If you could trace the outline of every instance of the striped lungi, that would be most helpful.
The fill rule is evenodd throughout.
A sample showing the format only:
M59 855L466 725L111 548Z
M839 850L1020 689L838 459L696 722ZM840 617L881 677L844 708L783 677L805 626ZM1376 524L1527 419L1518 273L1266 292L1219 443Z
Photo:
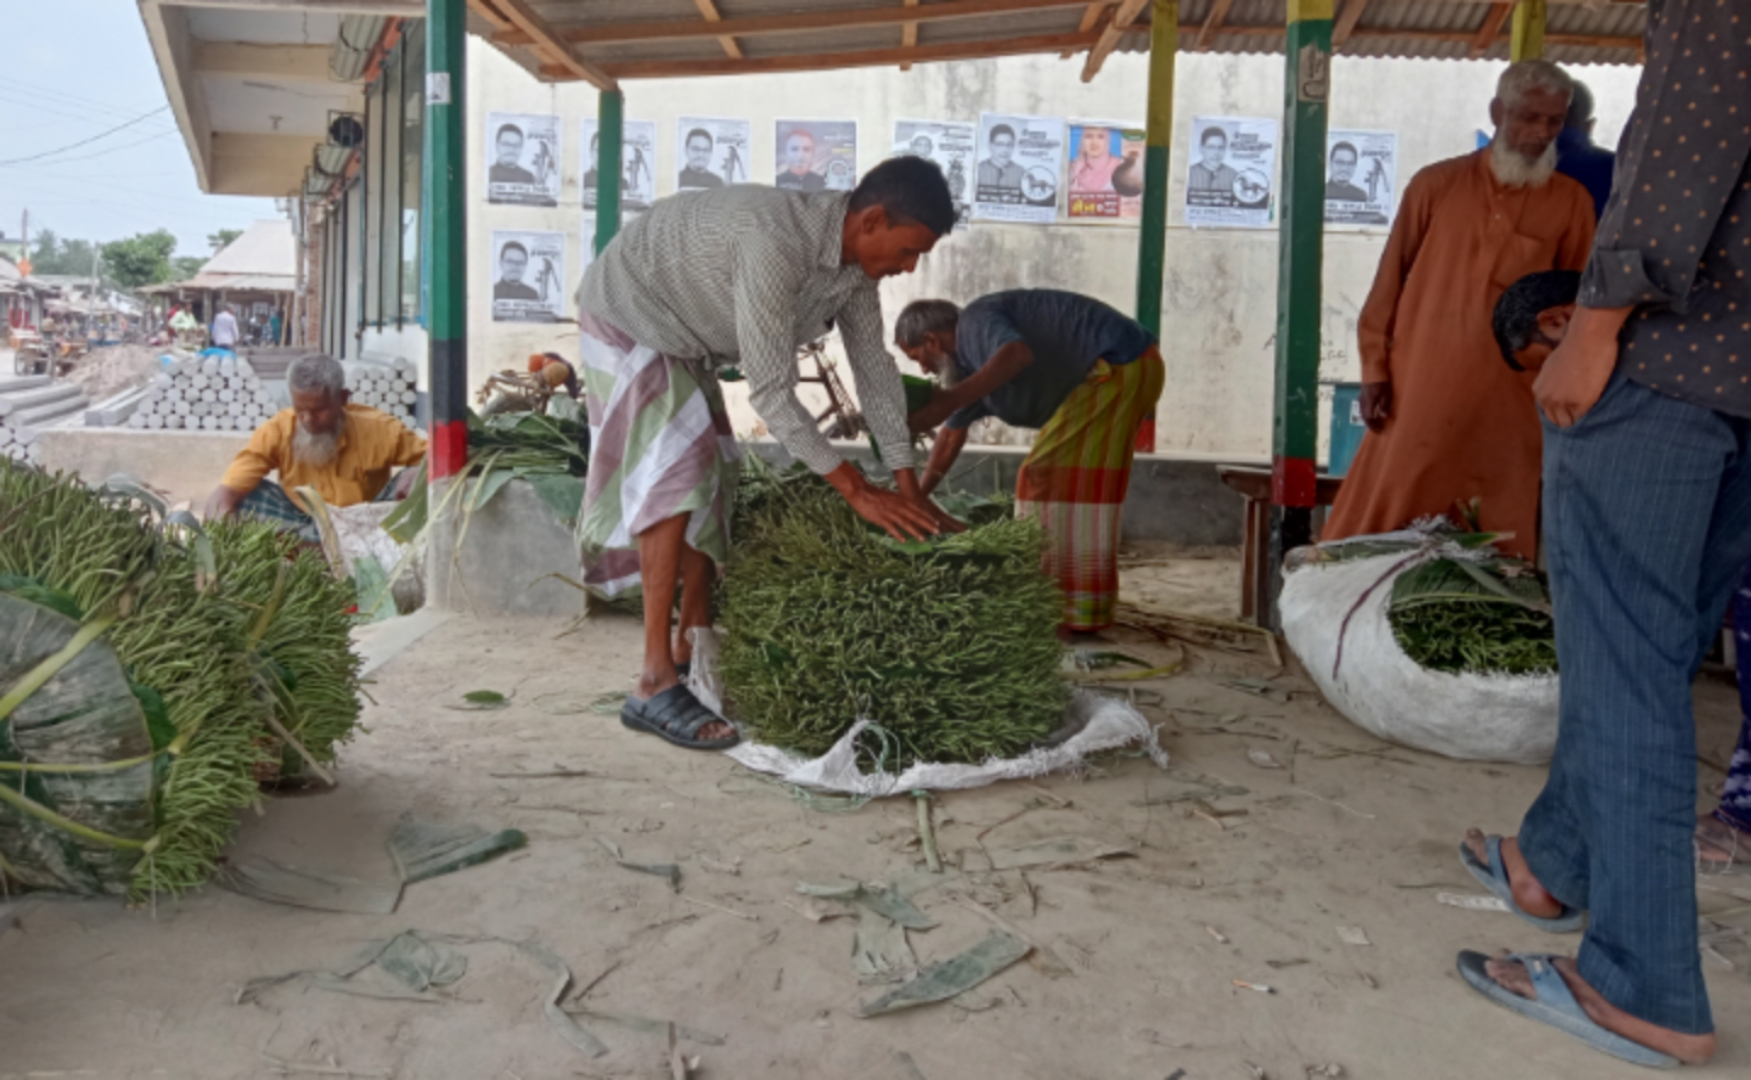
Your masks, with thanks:
M1075 632L1098 631L1112 625L1119 586L1117 564L1121 519L1135 452L1135 436L1143 419L1151 412L1164 387L1165 367L1158 351L1153 345L1137 361L1116 366L1100 361L1039 432L1018 474L1016 516L1037 519L1048 537L1046 570L1059 584L1065 596L1064 627Z
M580 315L580 367L591 434L591 455L577 534L584 562L584 585L598 595L613 597L640 586L636 537L650 528L677 515L688 515L686 543L722 566L728 555L728 518L740 456L717 379L707 361L675 358L641 345L616 328L587 314Z

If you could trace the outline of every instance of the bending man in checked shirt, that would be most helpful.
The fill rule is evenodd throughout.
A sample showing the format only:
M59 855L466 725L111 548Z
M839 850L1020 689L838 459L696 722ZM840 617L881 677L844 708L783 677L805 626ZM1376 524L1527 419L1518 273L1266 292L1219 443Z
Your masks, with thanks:
M578 528L587 588L609 597L641 587L646 631L643 672L621 715L624 725L690 749L722 749L736 743L735 730L701 703L684 683L691 654L688 630L709 625L711 582L728 555L728 512L738 454L714 371L722 363L736 363L747 377L754 409L789 453L833 484L859 515L902 540L963 528L929 502L915 473L900 372L885 346L878 290L880 279L911 271L955 221L955 208L943 175L933 162L906 156L880 164L850 193L803 193L740 184L665 198L618 235L587 272L579 293L581 370L592 432L592 462ZM832 327L840 331L865 417L885 462L892 463L896 491L875 486L833 449L797 396L796 348ZM682 599L678 631L671 640L671 611L677 587Z

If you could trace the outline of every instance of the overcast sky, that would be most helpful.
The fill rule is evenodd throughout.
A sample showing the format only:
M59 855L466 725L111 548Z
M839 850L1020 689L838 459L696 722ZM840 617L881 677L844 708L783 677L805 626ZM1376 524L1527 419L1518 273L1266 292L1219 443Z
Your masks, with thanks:
M0 0L0 39L5 40L5 62L0 67L0 232L17 237L23 211L29 209L33 237L43 225L63 236L107 241L164 227L179 237L178 255L209 255L206 236L222 228L243 228L256 219L277 217L272 199L204 195L198 188L189 154L177 128L135 0ZM89 143L33 161L5 164L91 138L157 109L165 110Z

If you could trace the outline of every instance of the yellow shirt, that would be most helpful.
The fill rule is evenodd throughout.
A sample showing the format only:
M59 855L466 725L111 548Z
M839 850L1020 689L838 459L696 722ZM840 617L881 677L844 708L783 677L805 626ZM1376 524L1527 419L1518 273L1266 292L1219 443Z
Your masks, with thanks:
M393 468L418 464L426 453L426 441L392 416L367 406L347 404L345 427L335 459L325 466L306 465L294 459L291 452L296 425L296 411L286 408L255 430L247 447L235 458L220 482L226 487L243 492L253 491L270 471L278 470L281 485L296 503L296 487L313 486L327 504L344 507L374 500L388 484Z

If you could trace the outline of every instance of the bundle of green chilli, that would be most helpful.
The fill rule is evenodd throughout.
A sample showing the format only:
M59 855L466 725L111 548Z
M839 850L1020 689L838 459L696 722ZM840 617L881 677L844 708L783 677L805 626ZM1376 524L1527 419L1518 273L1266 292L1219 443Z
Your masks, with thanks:
M1060 726L1069 692L1057 673L1062 648L1055 634L1062 608L1057 586L1040 570L1044 536L1034 522L999 518L927 543L901 544L867 526L823 480L808 474L782 476L751 462L737 500L732 551L722 593L723 673L731 710L764 742L810 757L824 753L859 719L870 719L889 734L900 758L884 763L895 770L917 762L975 762L1022 753Z
M1557 662L1549 593L1542 577L1521 560L1494 557L1481 560L1437 559L1409 568L1394 581L1388 616L1397 643L1414 662L1427 669L1451 673L1530 675L1555 673Z
M278 764L285 745L274 733L298 729L324 754L353 729L355 670L343 628L351 587L326 577L266 525L225 525L209 535L192 528L161 529L151 508L136 498L103 496L73 480L0 463L0 784L0 875L9 885L141 898L192 888L208 879L243 807L260 800L257 776Z

